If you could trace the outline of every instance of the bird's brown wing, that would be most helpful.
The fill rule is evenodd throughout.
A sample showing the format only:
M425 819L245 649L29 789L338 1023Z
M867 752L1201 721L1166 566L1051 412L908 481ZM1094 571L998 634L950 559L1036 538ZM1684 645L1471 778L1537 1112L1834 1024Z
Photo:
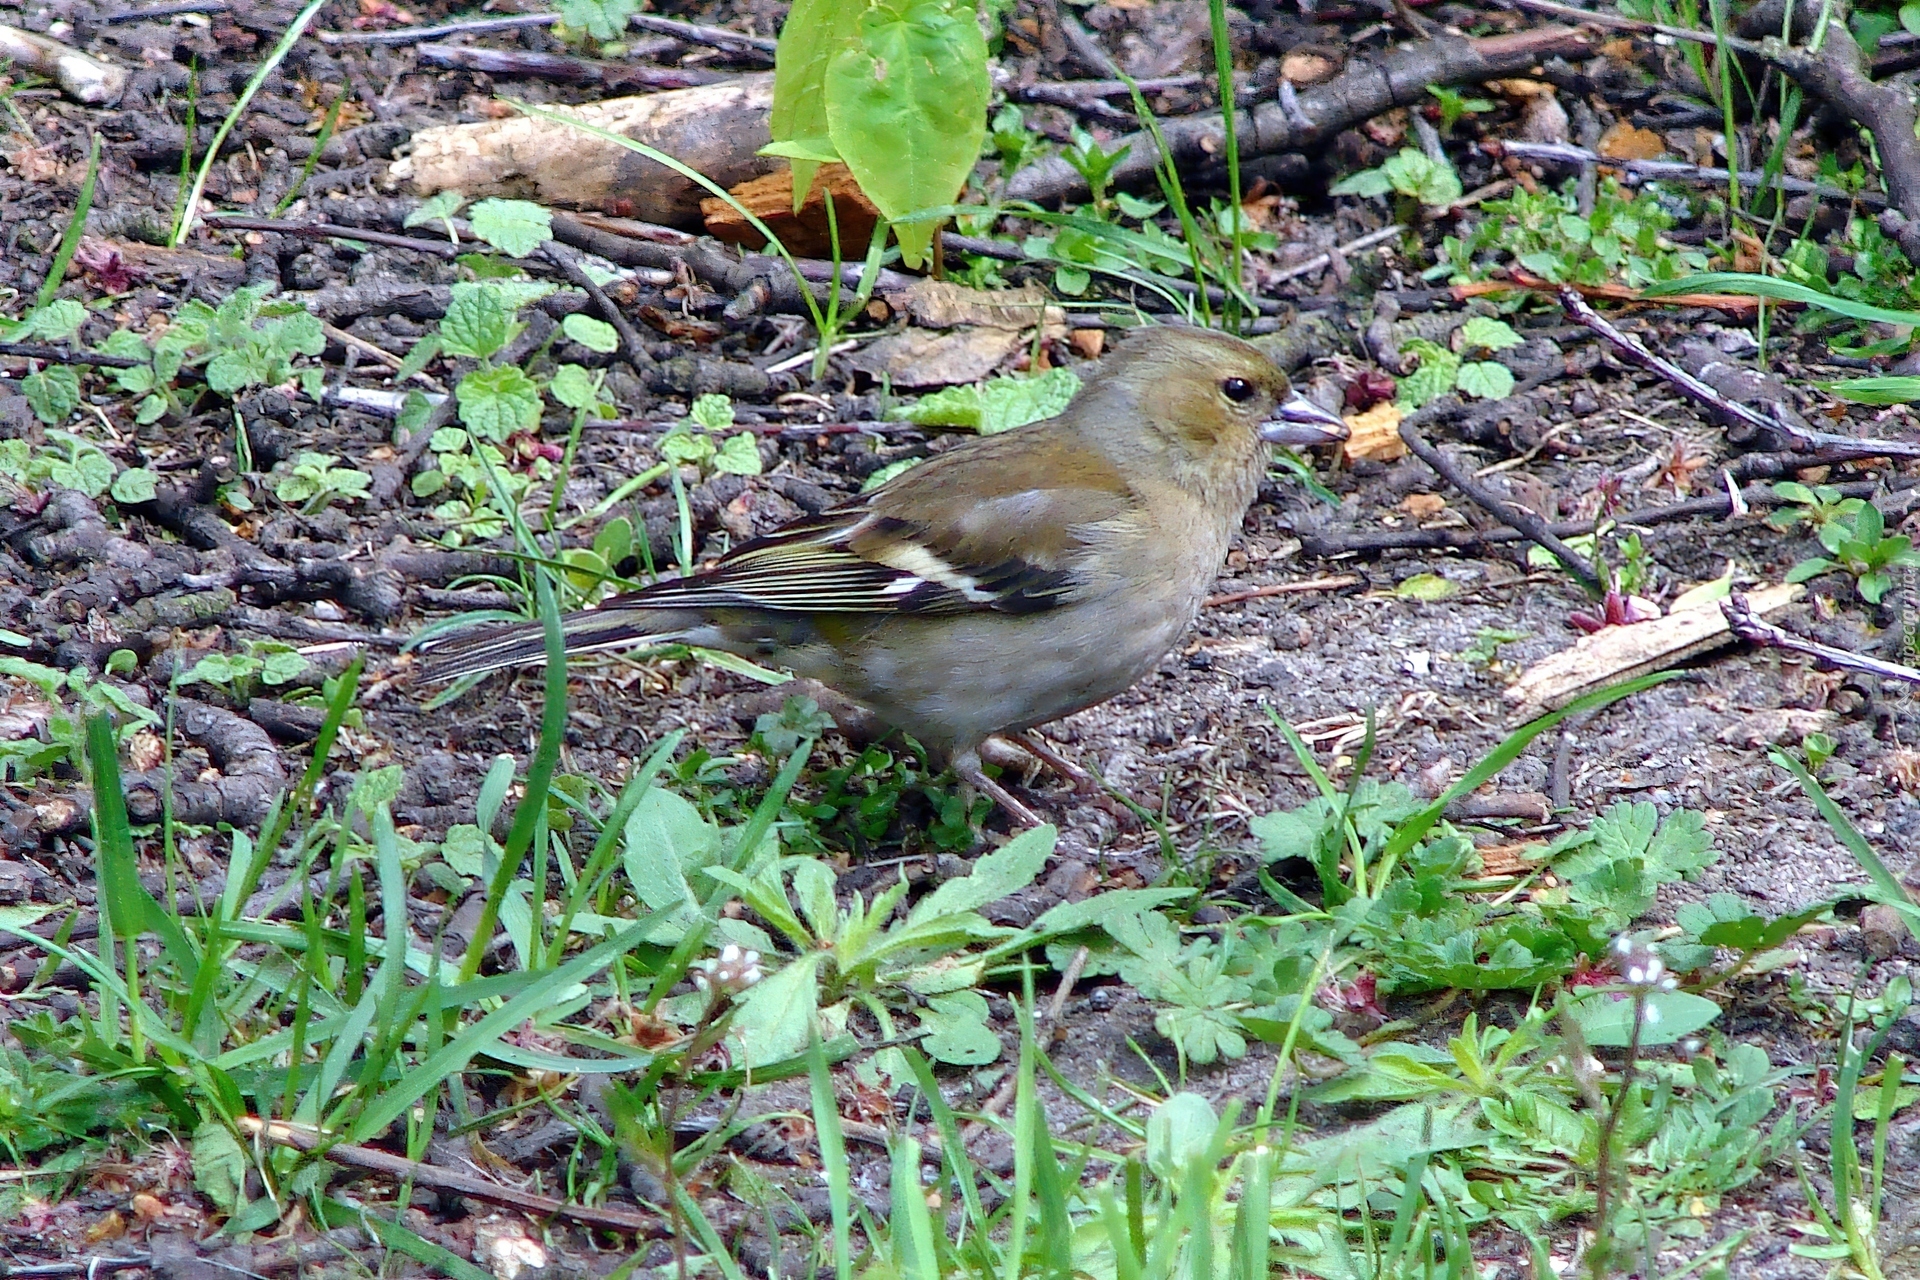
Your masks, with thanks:
M1068 598L1078 581L1075 566L1087 528L1123 515L1133 500L1125 478L1103 461L1091 459L1050 424L980 441L931 459L873 492L736 548L706 571L604 602L599 608L741 608L786 611L939 615L985 610L1024 614L1048 609Z

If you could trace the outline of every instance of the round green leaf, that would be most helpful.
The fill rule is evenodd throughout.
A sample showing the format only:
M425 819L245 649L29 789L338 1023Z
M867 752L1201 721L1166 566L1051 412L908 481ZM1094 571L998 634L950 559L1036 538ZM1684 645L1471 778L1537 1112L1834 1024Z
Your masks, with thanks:
M130 468L120 472L111 485L110 493L115 502L123 504L137 504L151 501L157 496L157 479L153 473L143 468Z
M549 385L549 390L560 403L574 409L583 409L596 402L598 391L598 383L594 376L581 366L569 363L560 366Z
M593 351L603 354L611 354L619 349L619 335L612 325L593 317L580 313L567 315L562 322L562 328L568 338Z
M1484 399L1495 400L1504 399L1512 393L1515 383L1512 373L1504 365L1490 361L1474 361L1461 364L1455 383L1462 392Z
M858 47L840 50L832 59L825 78L826 113L832 142L863 190L895 228L905 264L916 269L929 254L935 223L899 223L910 213L951 203L972 169L984 139L989 88L986 47L971 5L952 9L942 0L878 0L860 19Z
M482 367L465 376L456 388L460 419L474 434L489 440L502 440L517 431L537 426L542 408L539 387L516 366Z
M488 199L475 204L468 212L469 224L475 235L511 256L526 257L551 237L551 223L549 211L528 201Z

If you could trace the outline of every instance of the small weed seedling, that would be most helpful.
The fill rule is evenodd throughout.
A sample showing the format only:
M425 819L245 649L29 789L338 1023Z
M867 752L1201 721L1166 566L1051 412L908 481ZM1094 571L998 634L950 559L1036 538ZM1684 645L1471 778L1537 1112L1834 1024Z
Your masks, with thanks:
M1838 567L1855 577L1859 597L1871 604L1878 604L1893 584L1892 569L1920 567L1920 550L1916 550L1906 534L1886 534L1882 514L1872 505L1864 502L1847 515L1836 515L1817 527L1816 536L1829 555L1810 557L1795 564L1786 575L1787 582L1804 582Z
M1399 380L1398 404L1404 412L1411 412L1441 396L1457 391L1480 399L1499 400L1511 394L1515 385L1513 374L1506 366L1484 356L1520 345L1524 341L1506 322L1478 315L1464 323L1458 332L1459 348L1453 351L1427 339L1412 339L1404 346L1404 353L1419 359L1419 369Z

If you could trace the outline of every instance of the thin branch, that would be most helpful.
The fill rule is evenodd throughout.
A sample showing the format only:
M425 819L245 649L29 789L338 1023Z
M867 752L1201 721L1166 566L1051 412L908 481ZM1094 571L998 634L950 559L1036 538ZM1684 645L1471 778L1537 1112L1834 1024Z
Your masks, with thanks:
M535 1217L561 1217L601 1228L630 1232L647 1239L665 1235L665 1223L656 1215L610 1206L590 1206L575 1204L496 1183L469 1174L399 1157L375 1148L342 1142L327 1145L321 1131L307 1125L265 1120L249 1115L238 1118L239 1128L270 1142L318 1154L334 1164L366 1170L493 1204L515 1207Z
M1506 156L1582 165L1595 165L1624 171L1639 180L1674 180L1725 185L1730 176L1736 176L1743 186L1760 188L1767 184L1768 176L1760 170L1743 170L1734 175L1729 170L1674 161L1618 159L1602 155L1586 148L1564 143L1538 143L1501 140L1485 144ZM1840 188L1777 173L1770 181L1776 189L1797 194L1813 194L1823 199L1884 205L1885 197L1870 193L1852 193Z
M1736 592L1720 605L1735 635L1755 645L1803 654L1836 668L1851 670L1920 686L1920 669L1898 664L1801 638L1761 618L1753 612L1745 596Z
M1670 361L1652 352L1640 339L1619 329L1589 305L1577 289L1563 285L1559 291L1560 302L1570 316L1600 336L1622 359L1654 373L1673 384L1679 391L1730 425L1739 427L1763 440L1782 440L1799 449L1841 447L1871 450L1871 456L1920 458L1920 443L1853 437L1805 429L1730 399Z
M1548 551L1590 591L1597 595L1606 589L1596 568L1554 534L1545 519L1516 502L1493 492L1422 436L1417 427L1417 415L1401 421L1399 432L1401 438L1418 457L1462 493L1502 522L1520 531L1525 537Z

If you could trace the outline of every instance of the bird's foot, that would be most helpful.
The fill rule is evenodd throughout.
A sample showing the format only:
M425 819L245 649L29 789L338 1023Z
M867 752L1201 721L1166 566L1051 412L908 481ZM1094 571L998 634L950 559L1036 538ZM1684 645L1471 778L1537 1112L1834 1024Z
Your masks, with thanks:
M993 800L1019 825L1030 828L1045 825L1045 821L1039 814L986 774L980 762L977 752L969 751L955 757L952 762L953 771L965 784Z
M1036 732L1030 731L1011 736L1011 741L1066 780L1077 795L1087 797L1102 794L1104 789L1100 779L1090 771L1070 759L1050 745Z

